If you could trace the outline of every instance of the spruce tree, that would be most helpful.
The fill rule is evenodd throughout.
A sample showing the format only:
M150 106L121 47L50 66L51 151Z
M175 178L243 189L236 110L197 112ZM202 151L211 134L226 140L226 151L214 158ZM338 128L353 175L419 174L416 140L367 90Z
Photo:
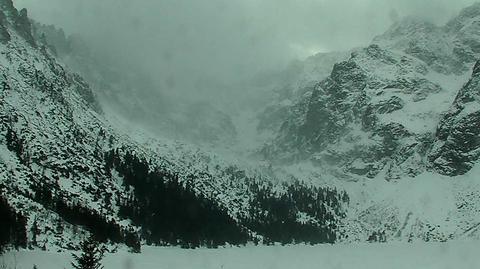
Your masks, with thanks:
M75 261L71 263L74 269L103 269L103 264L102 266L101 261L104 255L104 251L100 248L98 243L93 237L89 237L89 238L83 241L81 245L81 249L82 253L80 255L72 254Z
M31 229L32 237L31 246L37 246L38 244L37 240L37 236L39 232L39 230L38 226L37 219L35 219L32 225Z

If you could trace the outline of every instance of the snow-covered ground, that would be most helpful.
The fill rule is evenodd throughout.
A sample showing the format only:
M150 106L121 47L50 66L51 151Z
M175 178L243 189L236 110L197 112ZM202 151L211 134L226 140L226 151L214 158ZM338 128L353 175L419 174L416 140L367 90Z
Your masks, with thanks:
M188 250L176 248L150 247L144 247L141 254L134 254L123 251L107 255L103 263L106 269L118 269L122 268L131 269L220 269L277 269L310 268L331 269L364 269L408 269L473 269L480 268L480 256L478 252L480 241L458 242L442 243L415 243L411 244L403 243L376 244L330 245L307 246L303 245L287 246L232 247L216 249L204 249ZM35 263L39 269L54 269L71 268L70 263L71 258L70 253L45 252L37 251L21 251L8 253L0 259L0 265L5 263L15 269L31 269ZM13 266L16 259L16 267Z

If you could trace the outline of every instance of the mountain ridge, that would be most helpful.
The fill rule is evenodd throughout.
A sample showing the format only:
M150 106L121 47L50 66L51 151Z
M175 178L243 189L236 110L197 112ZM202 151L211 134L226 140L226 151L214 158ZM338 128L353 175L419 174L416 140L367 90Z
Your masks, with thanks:
M468 7L456 18L442 27L416 19L409 18L399 21L383 34L375 38L370 46L353 52L349 60L335 64L330 75L314 87L311 95L306 95L291 107L291 111L300 111L285 120L276 138L260 151L268 160L272 155L274 160L288 163L294 160L308 160L322 164L342 162L338 165L347 174L352 172L373 177L390 165L390 178L397 178L403 174L417 175L432 166L426 157L432 145L436 127L432 123L440 123L441 115L448 111L458 89L468 80L469 72L479 56L475 51L474 34L467 41L459 32L451 33L450 27L454 22L468 24L462 27L462 32L471 32L474 26L470 22L479 18L464 15L471 14ZM342 147L349 144L352 149L341 154ZM417 172L404 170L414 166ZM371 141L365 141L361 142L362 135ZM376 151L380 156L374 157L371 153Z
M455 19L441 27L410 20L406 25L397 24L366 47L347 53L319 54L293 68L291 81L284 81L268 111L261 113L259 131L278 131L276 138L260 150L265 159L257 163L230 159L188 144L160 138L104 111L97 95L99 83L112 83L105 79L95 80L92 86L62 63L58 55L68 51L64 35L56 29L48 36L44 27L29 23L26 10L18 12L10 0L0 0L4 16L0 13L0 121L0 207L12 216L5 231L15 231L15 238L0 237L0 246L8 242L23 247L54 249L76 249L80 240L91 233L112 244L126 244L137 252L142 244L218 247L225 244L265 243L321 243L398 240L441 241L479 235L477 227L480 197L474 178L479 157L479 61L475 64L477 56L475 27L478 12L465 10ZM48 43L55 35L59 37L61 48ZM453 182L460 177L464 182ZM411 202L405 199L411 193Z

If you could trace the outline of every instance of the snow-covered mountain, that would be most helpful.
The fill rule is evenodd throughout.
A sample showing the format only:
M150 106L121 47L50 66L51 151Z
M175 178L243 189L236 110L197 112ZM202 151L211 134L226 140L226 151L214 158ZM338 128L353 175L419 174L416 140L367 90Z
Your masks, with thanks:
M278 168L277 173L291 173L321 184L329 184L346 189L351 199L351 206L342 228L349 237L347 241L365 240L367 236L374 240L447 240L453 238L478 237L479 209L478 161L479 157L478 59L480 38L477 31L480 20L479 3L465 9L443 27L414 18L406 18L394 24L383 34L375 38L368 47L354 50L347 60L336 63L326 78L319 71L318 82L286 107L274 139L265 145L259 153Z
M305 95L311 94L314 87L319 81L329 76L331 70L335 63L348 59L349 52L330 52L328 53L318 53L309 57L303 61L295 61L290 64L287 69L279 74L277 80L277 84L271 86L274 90L271 98L265 108L258 113L257 118L258 119L257 130L260 133L274 133L278 130L285 119L290 117L293 110L292 106L303 99Z
M16 11L11 0L0 0L0 204L0 212L8 216L0 234L0 246L7 243L23 246L53 248L74 248L85 235L91 233L106 241L126 244L137 250L140 243L191 247L254 242L270 243L407 240L443 241L449 239L480 236L480 185L476 180L480 145L479 44L480 5L471 6L442 27L411 18L400 21L374 40L370 46L343 53L321 53L293 65L283 74L264 111L257 115L259 133L267 132L275 136L260 151L265 160L256 163L229 157L165 138L159 138L155 130L144 130L145 124L152 125L161 116L160 129L178 128L188 130L186 136L209 139L225 139L227 144L235 143L235 129L230 119L207 104L194 106L175 104L157 93L155 86L137 92L135 87L149 85L141 74L104 66L86 53L80 42L67 38L61 30L30 22L26 10ZM158 103L178 107L152 112L147 108ZM126 108L130 117L127 121L117 111ZM132 125L132 121L148 118L143 125ZM139 93L147 95L137 99Z
M285 163L308 160L320 166L330 166L341 173L373 177L386 170L387 179L397 179L405 175L416 176L432 166L430 154L438 132L449 132L436 129L446 125L440 123L445 114L450 108L458 92L467 81L478 56L477 43L480 39L475 28L480 17L477 4L466 9L457 17L442 27L416 19L408 18L395 24L384 34L375 38L372 44L366 48L355 50L348 60L335 64L330 75L317 84L292 106L275 139L261 151L265 156ZM441 160L436 160L434 167L441 173L447 173L447 167L439 167ZM449 174L460 174L469 171L465 169L461 172L449 172Z
M67 35L63 30L52 25L46 25L33 21L33 33L36 39L41 40L55 55L57 60L76 72L80 73L91 86L98 100L107 115L113 114L121 116L137 123L139 128L146 129L161 136L173 139L184 140L201 145L216 146L222 146L234 144L237 138L237 131L232 122L231 116L220 109L213 104L203 101L176 96L169 94L175 90L168 87L175 87L175 81L167 79L165 83L161 83L144 70L138 69L135 65L121 62L103 55L91 49L81 36L75 35Z
M74 248L86 234L91 233L104 240L116 243L124 243L138 251L139 243L178 245L189 247L222 245L226 243L241 244L248 242L334 242L338 236L338 222L344 215L349 196L339 189L315 187L296 180L284 182L270 174L267 168L263 169L224 159L212 153L201 151L195 147L158 138L117 117L105 113L96 98L95 92L83 78L58 62L45 36L37 38L34 34L26 10L16 11L11 0L0 0L0 23L2 31L0 54L1 89L0 96L0 211L9 218L1 224L0 247L9 242L19 246L51 248Z

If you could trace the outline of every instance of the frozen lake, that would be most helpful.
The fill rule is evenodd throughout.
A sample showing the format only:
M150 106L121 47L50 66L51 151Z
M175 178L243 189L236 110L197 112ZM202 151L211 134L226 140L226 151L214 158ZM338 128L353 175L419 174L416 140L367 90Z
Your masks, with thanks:
M135 254L122 251L112 254L108 254L103 261L105 269L188 269L284 269L310 268L335 269L398 269L471 269L480 268L480 242L449 242L447 243L411 243L332 245L307 246L303 245L285 246L260 246L232 247L216 249L204 249L188 250L177 248L155 247L142 247L142 254ZM28 251L6 253L0 260L0 266L6 263L12 269L16 259L16 269L31 269L35 263L39 269L57 269L70 268L71 256L69 252L60 253L54 252Z

